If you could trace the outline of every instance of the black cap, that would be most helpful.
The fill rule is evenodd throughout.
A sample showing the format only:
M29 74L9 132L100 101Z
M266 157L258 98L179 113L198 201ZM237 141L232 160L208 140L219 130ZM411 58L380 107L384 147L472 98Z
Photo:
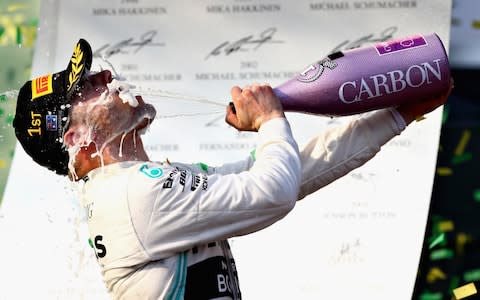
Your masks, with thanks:
M71 98L80 80L86 71L90 69L92 61L92 49L86 40L80 39L76 45L72 56L66 69L60 72L43 76L26 82L19 91L16 108L16 113L13 123L16 136L26 152L37 163L61 175L68 175L68 169L69 155L63 143L63 135L68 127Z

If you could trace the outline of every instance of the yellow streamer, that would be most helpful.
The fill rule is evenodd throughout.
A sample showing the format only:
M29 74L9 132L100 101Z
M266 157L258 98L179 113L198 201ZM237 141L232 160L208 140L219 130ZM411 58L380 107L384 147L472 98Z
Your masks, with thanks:
M454 293L455 300L459 300L468 297L477 293L477 290L474 284L475 283L470 283L460 287L453 290L453 295Z
M454 153L456 157L457 156L461 156L464 152L467 145L471 137L471 131L469 130L464 130L461 138L458 145L457 146Z
M437 170L437 174L440 176L449 176L453 174L453 170L451 168L445 167L438 167Z

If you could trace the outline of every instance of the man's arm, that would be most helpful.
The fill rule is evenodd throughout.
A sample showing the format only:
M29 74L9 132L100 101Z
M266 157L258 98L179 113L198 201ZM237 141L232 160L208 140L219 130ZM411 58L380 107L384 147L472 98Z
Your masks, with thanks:
M352 118L349 122L340 126L330 128L312 138L305 144L300 146L300 154L302 165L302 182L299 196L300 200L307 194L317 190L366 162L375 155L386 142L398 134L406 127L401 115L392 111L387 109L373 112ZM239 173L248 170L253 164L256 156L252 153L246 159L233 163L229 163L209 169L208 171L223 174Z
M146 178L137 172L128 180L135 189L129 192L134 196L143 199L153 199L155 201L129 202L133 223L146 250L154 259L159 259L190 248L196 245L254 232L268 226L284 217L295 205L300 179L300 162L297 144L293 138L290 127L282 111L269 115L276 103L272 91L259 89L239 91L242 95L233 93L236 107L236 116L231 110L228 115L229 120L237 129L258 131L259 146L257 150L257 159L249 170L236 174L198 174L188 170L177 169L170 167L158 173L165 175L155 178ZM153 165L146 168L159 168ZM250 97L254 99L244 99Z
M316 191L364 164L376 155L382 145L403 131L406 125L401 115L393 110L386 109L369 113L352 119L347 123L340 126L331 128L312 138L305 144L300 146L300 157L302 165L302 179L299 191L298 200ZM239 173L248 170L253 164L255 160L254 154L243 160L208 169L209 171L221 174Z
M453 86L453 81L449 90L443 95L424 101L403 105L396 108L380 110L365 114L357 118L353 118L350 122L339 127L332 128L314 137L307 143L299 148L302 165L302 181L300 187L299 200L325 186L364 164L376 155L384 144L402 132L408 124L417 118L434 110L446 102ZM256 158L252 155L242 161L228 164L215 168L215 172L223 174L236 173L249 169Z
M332 182L364 164L376 155L384 144L404 130L406 126L419 117L430 112L443 105L447 100L453 87L453 80L449 90L444 94L434 98L389 109L377 111L355 120L341 127L332 129L325 133L314 138L306 145L300 148L300 152L302 164L302 181L299 194L299 200Z
M344 125L329 129L324 133L313 138L305 145L300 148L300 153L302 165L302 182L300 188L298 199L299 200L325 186L364 164L376 155L380 150L381 146L403 131L405 127L402 117L395 110L386 109L366 114L353 119Z

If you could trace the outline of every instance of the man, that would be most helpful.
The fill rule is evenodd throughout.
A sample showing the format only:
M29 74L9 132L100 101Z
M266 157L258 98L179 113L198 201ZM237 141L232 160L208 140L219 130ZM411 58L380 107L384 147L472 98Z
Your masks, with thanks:
M279 101L268 85L255 85L242 89L233 86L231 93L235 109L227 105L226 122L241 131L258 131L258 147L253 155L242 161L217 167L150 161L142 143L141 133L155 118L155 109L140 97L131 95L126 84L114 79L109 71L90 73L92 55L90 45L84 40L79 40L66 70L27 82L19 92L14 126L17 137L28 154L38 163L61 175L68 175L71 180L84 180L81 200L87 211L91 241L108 290L114 299L241 299L235 264L226 239L260 230L283 218L294 206L295 202L347 173L372 158L388 140L397 135L418 116L430 112L445 102L448 95L419 103L374 112L314 138L299 151Z

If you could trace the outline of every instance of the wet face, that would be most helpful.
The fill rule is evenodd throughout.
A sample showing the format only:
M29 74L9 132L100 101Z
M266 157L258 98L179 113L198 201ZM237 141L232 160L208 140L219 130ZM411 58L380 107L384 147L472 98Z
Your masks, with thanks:
M72 98L71 125L77 128L75 143L79 143L82 147L92 142L96 144L99 150L103 148L107 143L124 134L135 130L140 131L148 126L154 119L156 112L153 106L144 102L141 96L133 96L129 91L130 84L113 79L109 70L93 74L85 77L79 85L78 90Z

